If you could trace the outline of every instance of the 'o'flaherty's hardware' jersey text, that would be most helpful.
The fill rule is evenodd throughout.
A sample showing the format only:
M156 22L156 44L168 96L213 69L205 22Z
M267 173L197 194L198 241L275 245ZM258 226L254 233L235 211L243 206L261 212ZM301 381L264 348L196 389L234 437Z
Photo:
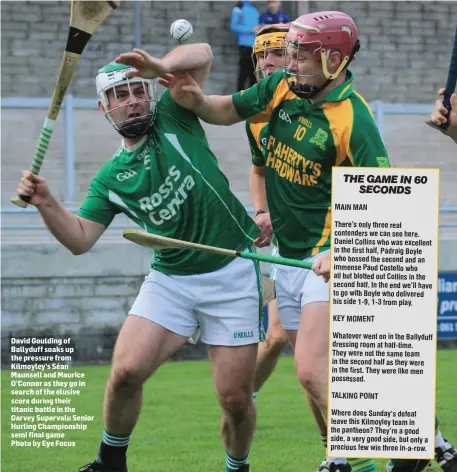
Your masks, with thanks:
M332 91L322 102L314 103L300 98L291 91L282 71L277 71L250 88L233 95L233 102L239 116L252 123L251 151L254 144L263 146L262 152L252 156L254 164L266 166L265 173L268 204L274 232L279 244L279 254L284 257L303 259L329 249L331 241L331 191L333 166L390 167L386 151L368 103L352 89L353 74L347 70L347 80ZM268 122L268 126L259 126Z
M87 196L77 214L83 218L109 226L116 214L123 212L148 232L167 237L234 250L241 250L251 245L260 231L242 204L230 190L228 180L219 168L217 160L210 149L203 129L195 114L179 107L166 89L159 101L156 120L151 132L130 148L121 147L110 160L106 162L92 180ZM229 263L234 258L184 249L168 249L155 252L151 267L166 274L189 275L215 271Z

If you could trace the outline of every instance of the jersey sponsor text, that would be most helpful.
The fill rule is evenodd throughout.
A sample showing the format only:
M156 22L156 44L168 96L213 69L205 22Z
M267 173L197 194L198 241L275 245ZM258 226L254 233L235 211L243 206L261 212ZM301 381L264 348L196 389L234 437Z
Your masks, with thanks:
M153 194L149 197L143 197L138 202L142 211L147 212L152 223L160 226L166 221L174 217L178 212L180 207L187 199L189 191L195 186L195 182L191 175L185 176L178 187L178 182L181 176L181 172L174 166L170 167L164 183L159 186L158 191ZM158 208L162 206L167 208Z
M307 159L295 151L293 148L270 136L267 147L267 153L266 166L274 169L279 176L293 182L306 186L312 186L317 185L319 176L321 175L321 164Z

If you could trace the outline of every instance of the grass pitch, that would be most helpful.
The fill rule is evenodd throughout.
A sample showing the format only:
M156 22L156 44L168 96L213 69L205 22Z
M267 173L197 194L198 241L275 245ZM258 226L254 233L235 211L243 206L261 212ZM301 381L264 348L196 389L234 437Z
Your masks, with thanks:
M145 385L143 405L139 422L133 434L129 451L129 472L222 472L224 465L224 450L219 433L219 410L213 390L210 367L207 361L166 363ZM315 472L324 455L319 435L294 372L292 358L282 356L275 371L257 398L258 424L250 456L252 472ZM94 415L95 419L84 432L67 431L64 440L77 442L75 447L32 448L28 447L11 447L10 419L11 415L10 375L8 371L2 371L2 448L1 471L6 472L76 472L79 467L93 460L102 434L101 412L104 389L110 366L97 366L74 369L86 373L86 387L82 388L80 397L74 396L71 405L78 415ZM437 411L443 436L457 444L457 428L455 404L457 389L457 350L440 350L438 354L437 393ZM378 472L385 472L385 461L377 461ZM442 470L435 464L432 470L437 472ZM416 390L410 395L421 395Z

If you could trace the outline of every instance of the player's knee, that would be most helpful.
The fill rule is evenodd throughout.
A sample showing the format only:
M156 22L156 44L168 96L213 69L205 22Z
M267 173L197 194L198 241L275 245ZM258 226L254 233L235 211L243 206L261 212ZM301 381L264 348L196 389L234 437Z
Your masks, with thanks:
M132 366L122 365L124 366L117 366L112 369L110 376L110 383L113 389L119 389L136 387L140 387L144 381L144 378L141 373L138 369Z
M300 363L296 363L296 370L298 379L300 383L308 393L312 395L317 402L326 393L321 391L321 384L318 373L313 370L310 365L300 365Z
M273 329L268 331L266 338L267 345L269 350L273 352L281 352L283 348L288 344L288 338L286 332L280 326L280 329Z
M245 389L241 388L237 389L231 388L233 389L228 389L219 393L219 401L222 408L226 413L232 417L243 417L246 413L252 399L252 393Z
M296 370L298 379L300 383L307 391L311 393L310 390L314 388L315 382L315 377L311 369L306 367L303 368L299 366L297 366Z

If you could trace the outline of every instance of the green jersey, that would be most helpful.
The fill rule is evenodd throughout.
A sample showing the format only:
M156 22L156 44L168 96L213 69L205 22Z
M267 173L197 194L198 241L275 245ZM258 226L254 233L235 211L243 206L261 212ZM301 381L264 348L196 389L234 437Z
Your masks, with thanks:
M196 115L178 106L166 89L158 103L157 116L151 132L143 137L134 147L126 148L123 144L111 159L107 161L92 180L88 194L77 214L83 218L100 223L108 227L117 213L124 213L148 232L167 237L234 250L241 250L251 245L260 231L241 203L230 190L228 180L219 168L216 158L210 149L204 132ZM152 264L152 268L167 274L187 275L211 272L223 267L233 259L229 257L183 249L168 249L155 252Z
M264 123L250 123L246 120L246 131L249 142L251 154L251 158L253 165L258 166L264 166L265 159L263 154L267 141L268 122ZM274 246L274 250L277 250L277 241L275 236L273 234L272 241L272 245Z
M280 256L298 259L303 259L317 254L329 248L331 239L331 183L333 166L353 166L376 167L391 165L368 103L352 89L353 74L348 71L346 81L331 92L323 101L316 103L300 98L291 91L282 71L277 71L249 89L233 95L233 102L239 116L255 124L268 122L268 127L260 129L260 142L265 140L264 150L253 159L253 164L265 166L267 197L274 233L278 240Z

